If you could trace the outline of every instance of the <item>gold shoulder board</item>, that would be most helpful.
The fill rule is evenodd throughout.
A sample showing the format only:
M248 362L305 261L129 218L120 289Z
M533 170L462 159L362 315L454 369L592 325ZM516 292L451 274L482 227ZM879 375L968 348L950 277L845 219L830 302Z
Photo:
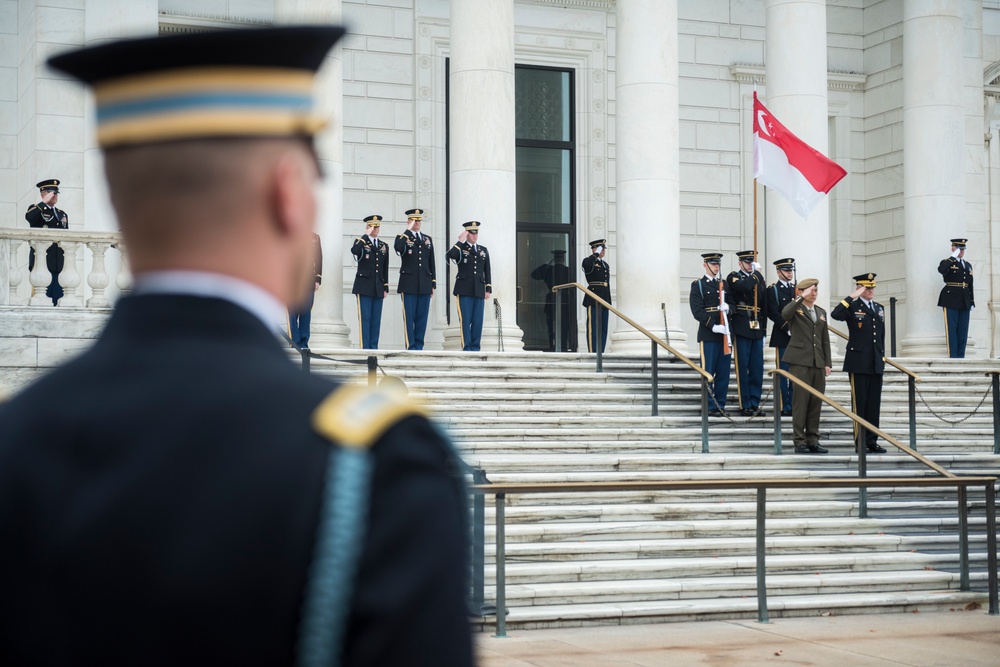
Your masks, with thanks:
M364 449L370 448L390 428L406 417L425 414L423 410L405 395L405 389L391 390L375 390L355 385L343 385L329 394L313 412L312 423L315 430L325 437L345 447Z

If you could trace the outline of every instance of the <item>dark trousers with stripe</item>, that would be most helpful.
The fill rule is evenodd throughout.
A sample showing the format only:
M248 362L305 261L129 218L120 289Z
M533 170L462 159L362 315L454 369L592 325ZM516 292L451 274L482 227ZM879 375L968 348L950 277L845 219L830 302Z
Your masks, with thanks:
M763 382L763 350L764 342L763 338L754 339L738 336L733 336L736 357L738 390L740 402L742 409L759 409Z
M780 381L780 411L791 411L793 408L793 387L791 381L781 376ZM788 346L774 348L776 352L776 363L780 369L790 371L790 364L783 361L783 358Z
M883 378L883 374L850 373L852 396L852 406L855 413L876 427L880 427L880 409ZM870 447L877 444L878 436L874 433L866 430L864 436L866 446ZM855 423L855 437L859 427Z
M709 410L717 409L724 410L726 403L730 379L731 355L723 353L723 342L704 341L700 344L702 368L714 376L714 381L709 384L710 394L708 404Z
M378 349L383 302L384 298L361 295L357 295L361 345L362 349Z
M965 358L966 348L971 310L961 310L949 308L945 308L947 333L947 338L949 349L949 354L951 358Z
M418 294L402 293L404 329L406 346L408 350L422 350L424 346L424 337L427 323L431 294Z
M609 323L609 311L598 303L587 307L587 332L588 352L595 353L599 348L602 352L605 350Z
M289 336L295 345L301 348L307 348L310 335L311 311L314 301L315 291L309 290L307 301L300 306L298 310L288 310L289 322Z
M463 350L468 351L480 351L485 299L479 297L465 296L458 296L458 310Z

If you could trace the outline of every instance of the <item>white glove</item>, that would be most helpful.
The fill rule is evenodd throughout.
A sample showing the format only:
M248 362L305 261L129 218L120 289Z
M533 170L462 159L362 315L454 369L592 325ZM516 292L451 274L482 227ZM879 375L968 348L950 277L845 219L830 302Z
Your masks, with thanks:
M720 311L724 313L728 313L730 309L728 303L722 302L719 307Z
M951 257L956 259L958 258L960 253L960 249L955 249L954 252L951 253Z
M718 324L712 327L712 331L716 333L725 335L729 333L728 327L726 325Z
M752 262L752 265L753 271L760 271L762 267L759 263L755 262Z
M596 254L600 254L603 251L604 247L600 245L596 246L593 250L593 254L598 255Z

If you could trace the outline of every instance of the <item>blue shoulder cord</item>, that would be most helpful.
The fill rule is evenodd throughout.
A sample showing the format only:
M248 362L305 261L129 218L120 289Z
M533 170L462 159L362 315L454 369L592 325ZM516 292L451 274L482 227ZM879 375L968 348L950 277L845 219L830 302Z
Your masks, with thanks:
M301 667L338 667L343 651L343 636L346 629L354 582L359 565L367 518L372 462L368 449L334 447L329 456L313 558L308 575L299 640L298 663Z

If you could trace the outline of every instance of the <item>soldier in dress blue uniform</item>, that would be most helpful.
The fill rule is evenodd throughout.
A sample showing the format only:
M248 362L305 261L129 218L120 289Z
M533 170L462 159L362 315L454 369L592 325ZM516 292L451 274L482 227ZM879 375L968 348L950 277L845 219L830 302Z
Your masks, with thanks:
M590 290L610 304L611 300L610 281L610 265L604 260L607 244L606 239L599 239L590 242L591 254L583 259L582 266ZM593 353L599 349L603 352L606 346L610 314L608 310L592 299L589 295L585 295L582 305L587 309L587 332L588 352Z
M481 222L469 221L462 224L464 229L459 235L457 242L446 254L446 259L457 263L457 272L453 293L457 298L463 351L480 351L485 302L491 297L491 263L488 249L478 243Z
M434 249L431 237L421 232L422 219L425 213L424 209L414 208L406 211L407 221L407 229L395 238L394 249L397 255L401 257L401 264L397 292L402 295L405 344L408 350L423 350L424 340L431 298L436 287L436 278Z
M884 367L885 311L882 305L873 300L876 284L876 273L867 273L855 276L856 289L836 306L831 313L832 318L846 323L849 334L843 369L850 374L853 411L859 416L878 428L880 421L880 409ZM864 440L869 453L883 453L887 451L877 443L878 436L866 430ZM854 433L857 437L857 425Z
M37 204L31 204L24 215L31 228L43 228L68 229L68 216L64 211L57 208L60 179L48 179L35 184L40 192L41 201ZM46 250L46 267L51 275L51 281L46 290L46 296L52 299L54 307L65 292L58 281L58 277L64 267L64 250L54 243ZM29 251L29 271L33 270L34 260L34 249Z
M964 238L951 239L952 254L940 262L938 269L945 283L939 296L938 306L944 309L947 340L950 358L965 358L969 324L971 312L975 307L975 300L973 286L973 269L971 264L964 259L968 240Z
M786 371L791 367L782 360L790 340L789 326L782 316L782 310L795 296L794 272L795 260L789 257L780 259L773 262L777 272L777 281L767 288L767 317L773 322L769 346L775 349L775 365ZM780 380L780 401L775 401L780 407L782 416L792 416L793 387L791 382L782 376Z
M312 103L316 71L344 29L315 25L217 31L110 42L58 55L48 64L93 86L97 143L104 151L104 170L135 280L132 294L121 297L94 346L0 406L0 665L434 665L466 667L474 663L467 612L467 511L456 452L410 400L302 372L277 341L285 309L311 285L309 268L321 177L313 139L328 120Z
M766 281L760 270L761 266L755 261L756 253L753 249L738 252L739 269L730 273L727 278L727 300L730 306L729 320L734 340L734 351L737 369L737 385L742 416L762 416L766 414L760 407L763 379L763 345L766 334L767 316L766 303Z
M351 252L358 264L352 293L357 295L361 345L362 349L378 349L383 302L389 290L388 273L388 245L378 239L382 215L371 215L363 219L366 225L366 233L354 241Z
M726 416L725 408L730 377L731 354L725 353L726 338L730 335L725 316L731 309L725 298L725 283L719 279L722 253L711 252L702 254L705 275L699 279L692 282L689 299L689 303L692 314L699 324L697 339L699 343L702 368L714 376L714 381L710 384L709 415L719 417Z

